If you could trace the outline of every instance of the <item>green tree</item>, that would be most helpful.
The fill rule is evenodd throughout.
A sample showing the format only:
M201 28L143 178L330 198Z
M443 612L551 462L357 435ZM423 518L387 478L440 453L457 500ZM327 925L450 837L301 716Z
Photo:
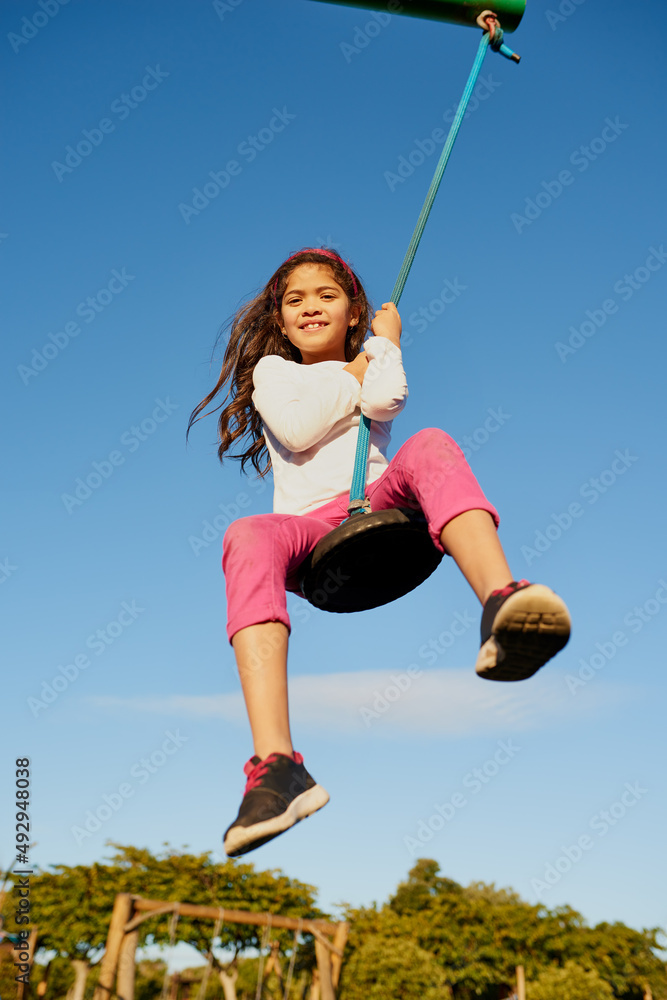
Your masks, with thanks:
M410 922L403 932L413 935L421 947L434 955L445 969L456 998L496 996L499 987L510 988L514 981L516 964L525 964L530 942L535 932L538 909L522 902L516 894L510 891L476 883L466 889L453 881L439 876L437 862L421 859L410 871L406 882L400 884L395 895L389 901L388 908Z
M646 983L650 985L655 1000L667 1000L667 976L664 965L657 956L659 930L636 931L621 924L602 924L591 929L579 913L567 905L553 910L526 903L513 891L479 883L464 887L440 875L437 862L424 858L417 862L386 905L347 910L347 917L351 922L350 955L374 936L409 938L438 961L445 972L455 1000L492 1000L513 990L516 965L524 965L527 981L535 982L543 971L575 962L583 968L595 970L599 978L613 988L613 995L624 1000L642 1000Z
M162 960L143 961L137 962L135 984L135 1000L152 1000L160 996L164 980L166 965Z
M667 975L664 963L655 955L661 946L658 939L661 932L659 928L637 931L619 922L599 924L592 928L585 928L581 936L581 945L587 960L586 964L594 968L613 988L615 995L639 1000L644 997L646 983L651 985L654 1000L665 1000L667 996Z
M434 957L408 938L390 938L374 935L363 944L345 966L340 991L341 1000L440 1000L452 996L444 970Z
M569 960L562 968L553 968L544 970L535 981L527 986L527 1000L613 1000L614 992L609 984L603 980L595 970L587 970Z

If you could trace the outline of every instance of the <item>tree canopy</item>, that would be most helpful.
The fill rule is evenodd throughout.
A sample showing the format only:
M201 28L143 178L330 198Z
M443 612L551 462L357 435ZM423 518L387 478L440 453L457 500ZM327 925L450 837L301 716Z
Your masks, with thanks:
M562 967L553 967L542 972L530 987L530 1000L613 1000L614 992L609 984L601 979L597 971L585 969L573 962L569 961Z
M544 990L550 989L548 977L567 969L567 979L575 979L581 967L601 981L600 997L612 996L632 1000L643 999L646 984L650 984L655 1000L667 1000L667 971L657 954L659 929L637 931L618 923L588 927L582 915L568 906L552 910L525 902L513 891L479 883L465 887L439 874L439 866L434 860L420 859L383 907L348 908L346 916L351 922L350 953L344 971L344 984L348 984L347 968L357 968L369 940L409 941L437 960L443 970L455 1000L492 1000L512 992L516 976L516 966L523 965L528 983L539 983L546 975ZM349 987L345 985L340 998L347 1000ZM533 1000L533 985L528 996Z

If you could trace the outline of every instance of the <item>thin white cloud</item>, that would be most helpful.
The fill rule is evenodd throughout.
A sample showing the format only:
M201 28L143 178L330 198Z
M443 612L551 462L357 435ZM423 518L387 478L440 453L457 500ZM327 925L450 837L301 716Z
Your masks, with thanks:
M419 735L444 738L471 735L493 735L539 729L581 718L587 719L610 707L627 702L634 692L625 685L592 682L573 695L560 674L541 675L519 684L500 684L479 680L471 668L423 670L418 676L410 677L403 671L368 671L315 675L298 675L290 678L290 715L299 727L330 733L363 732L370 728L388 738ZM87 699L88 703L102 709L193 718L212 717L245 724L245 710L243 696L239 693L122 698L102 696Z

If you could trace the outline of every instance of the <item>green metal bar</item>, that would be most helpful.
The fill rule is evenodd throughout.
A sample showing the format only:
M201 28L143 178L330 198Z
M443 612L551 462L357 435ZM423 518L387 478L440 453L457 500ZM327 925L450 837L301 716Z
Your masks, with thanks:
M476 19L483 10L492 10L497 17L504 32L512 32L517 28L525 11L526 0L454 0L322 0L326 2L346 6L378 11L388 14L395 13L467 26L476 26Z

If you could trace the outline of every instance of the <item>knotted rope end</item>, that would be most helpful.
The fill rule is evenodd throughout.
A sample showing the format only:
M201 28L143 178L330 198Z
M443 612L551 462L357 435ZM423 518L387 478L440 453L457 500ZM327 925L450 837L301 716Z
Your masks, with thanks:
M503 43L504 34L497 16L492 10L483 10L477 18L476 22L483 30L489 32L489 44L492 49L514 62L519 63L521 57L507 46Z

